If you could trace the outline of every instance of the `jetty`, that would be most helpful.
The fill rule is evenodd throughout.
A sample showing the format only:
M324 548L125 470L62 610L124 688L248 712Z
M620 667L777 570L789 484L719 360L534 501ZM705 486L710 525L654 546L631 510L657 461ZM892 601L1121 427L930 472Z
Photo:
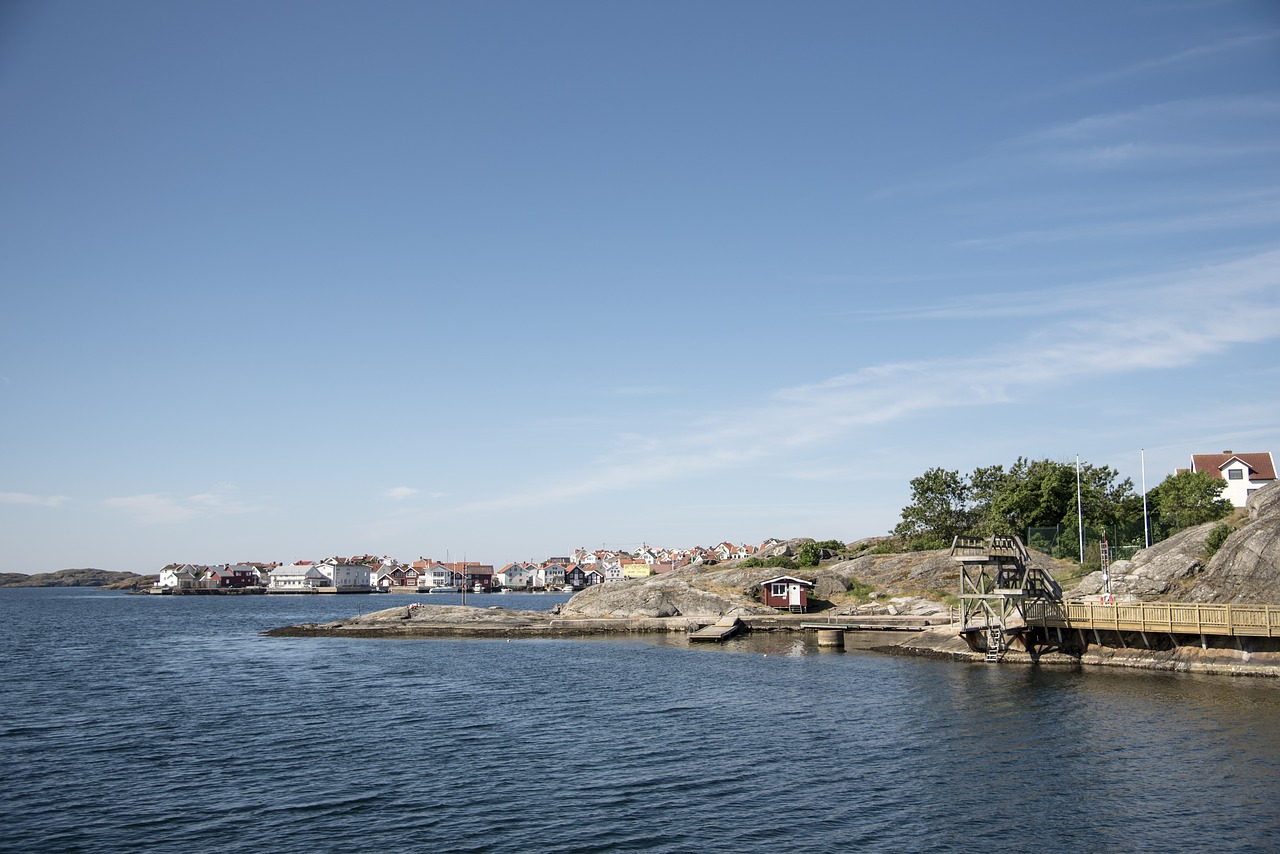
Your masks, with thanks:
M1047 572L1029 566L1027 551L1019 538L995 536L987 539L955 537L950 556L961 564L961 634L971 649L983 653L987 663L998 663L1015 642L1035 661L1046 653L1061 652L1077 659L1091 646L1125 649L1167 650L1183 647L1233 647L1242 653L1280 650L1280 607L1262 604L1220 604L1161 602L1065 601L1059 586Z
M691 642L722 642L734 636L744 629L744 623L735 615L726 615L712 624L690 632L687 639Z

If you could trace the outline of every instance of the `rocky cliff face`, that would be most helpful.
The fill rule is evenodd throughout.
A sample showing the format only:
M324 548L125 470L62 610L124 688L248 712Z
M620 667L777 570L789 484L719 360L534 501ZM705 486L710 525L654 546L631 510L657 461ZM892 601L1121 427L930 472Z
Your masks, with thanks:
M1280 603L1280 484L1271 484L1251 496L1247 506L1247 523L1228 537L1213 557L1206 561L1204 551L1208 535L1219 523L1209 523L1189 529L1138 553L1132 560L1116 562L1112 568L1112 592L1121 597L1139 600L1157 600L1214 603ZM1102 576L1099 572L1088 575L1069 596L1091 596L1103 592Z
M1111 592L1121 599L1152 600L1181 598L1174 593L1203 570L1203 554L1207 537L1217 523L1206 523L1178 534L1139 552L1130 560L1116 561L1111 568ZM1106 591L1101 571L1088 574L1074 590L1065 592L1068 599L1099 595Z
M1247 505L1248 523L1230 535L1197 578L1188 592L1189 601L1280 604L1280 483L1273 483L1251 496Z
M611 582L591 587L580 592L560 608L563 617L620 618L689 616L714 619L726 614L775 613L751 599L731 591L715 592L695 586L683 577L657 576L644 580Z

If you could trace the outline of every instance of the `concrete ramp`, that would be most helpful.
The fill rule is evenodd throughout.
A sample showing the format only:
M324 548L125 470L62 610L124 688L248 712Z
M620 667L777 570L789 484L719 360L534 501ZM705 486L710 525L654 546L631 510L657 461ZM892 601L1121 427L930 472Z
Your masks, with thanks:
M743 623L736 615L726 615L712 624L689 633L688 638L690 642L721 642L739 633L743 628Z

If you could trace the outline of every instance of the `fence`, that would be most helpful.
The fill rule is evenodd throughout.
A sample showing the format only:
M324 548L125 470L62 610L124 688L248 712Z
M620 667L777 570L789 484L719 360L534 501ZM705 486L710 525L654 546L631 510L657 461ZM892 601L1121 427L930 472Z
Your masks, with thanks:
M1145 545L1145 532L1142 522L1102 527L1085 526L1085 542L1084 565L1095 569L1100 568L1100 545L1105 534L1110 550L1112 562L1129 558ZM1080 542L1079 529L1075 526L1060 525L1053 527L1031 527L1027 529L1025 542L1027 546L1055 557L1080 561ZM1151 533L1153 543L1158 540L1154 529Z

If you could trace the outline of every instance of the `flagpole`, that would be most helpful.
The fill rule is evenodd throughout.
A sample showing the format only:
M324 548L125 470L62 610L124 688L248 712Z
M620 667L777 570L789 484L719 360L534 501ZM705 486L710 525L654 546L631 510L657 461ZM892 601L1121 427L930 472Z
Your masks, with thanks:
M1079 456L1077 453L1076 458L1077 490L1078 524L1079 536L1079 561L1082 568L1084 564L1084 544L1085 538L1083 524L1083 513L1081 495L1081 473Z
M1147 498L1147 490L1145 478L1145 450L1140 448L1143 498L1144 534L1145 548L1150 548L1151 544Z

